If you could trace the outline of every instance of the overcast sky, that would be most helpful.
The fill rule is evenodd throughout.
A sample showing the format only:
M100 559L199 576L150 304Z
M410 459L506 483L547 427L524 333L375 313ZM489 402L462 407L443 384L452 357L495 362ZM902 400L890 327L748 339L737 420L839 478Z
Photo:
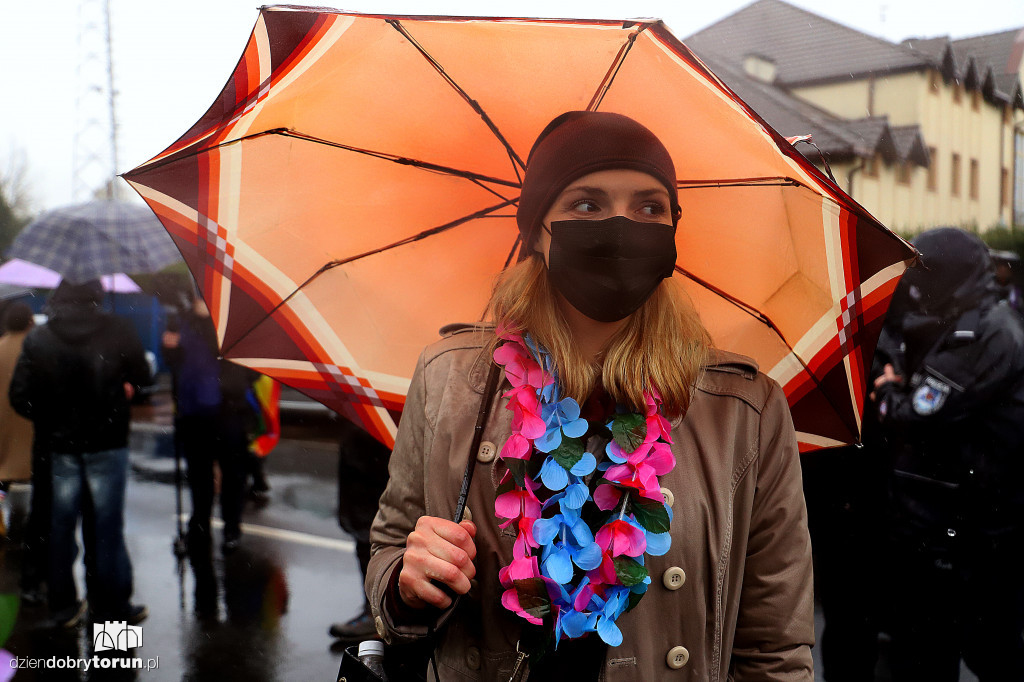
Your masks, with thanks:
M216 97L234 67L256 20L258 3L250 0L110 0L115 84L119 129L119 173L131 169L162 150L192 125ZM4 94L0 105L0 173L9 172L22 158L35 211L72 202L73 138L82 121L97 120L92 129L98 133L106 112L96 94L83 93L79 82L100 80L105 74L83 72L78 36L80 14L97 16L104 0L7 0L0 26L0 60ZM967 36L1024 26L1024 0L792 0L794 4L863 31L895 41L912 36ZM489 15L616 18L659 17L682 39L750 3L745 0L623 0L618 2L554 0L352 0L347 10L375 13ZM76 100L85 102L85 110L76 120Z

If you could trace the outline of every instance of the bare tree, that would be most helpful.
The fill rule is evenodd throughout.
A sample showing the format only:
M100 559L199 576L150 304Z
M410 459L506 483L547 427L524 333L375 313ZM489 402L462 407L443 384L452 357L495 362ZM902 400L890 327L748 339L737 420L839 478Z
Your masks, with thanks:
M24 152L20 150L13 150L8 153L5 163L0 168L0 254L4 253L17 235L31 220L31 210L32 200L27 177L28 166Z

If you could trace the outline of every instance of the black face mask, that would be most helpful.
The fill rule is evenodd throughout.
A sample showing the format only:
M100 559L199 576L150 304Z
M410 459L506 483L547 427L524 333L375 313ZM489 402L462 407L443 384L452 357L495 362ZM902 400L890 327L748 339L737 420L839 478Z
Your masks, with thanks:
M676 258L675 229L672 225L637 222L623 216L616 216L603 220L574 220L553 222L550 229L549 276L552 283L571 305L591 319L602 322L614 322L629 316L645 302L662 280L672 275Z

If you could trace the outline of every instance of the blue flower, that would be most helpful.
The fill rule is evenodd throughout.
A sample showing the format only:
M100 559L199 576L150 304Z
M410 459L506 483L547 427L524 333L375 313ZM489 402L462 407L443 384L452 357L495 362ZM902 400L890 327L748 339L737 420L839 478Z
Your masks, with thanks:
M568 638L578 638L589 632L595 631L598 614L586 614L576 610L574 605L581 592L589 589L589 578L584 577L571 596L560 584L561 598L555 600L558 607L558 614L555 624L555 632L556 648L563 632Z
M586 485L577 479L572 484L567 486L565 490L565 495L563 499L560 503L563 512L567 509L580 510L589 498L589 490Z
M595 470L597 463L595 456L589 452L584 452L580 460L568 471L575 476L582 477L589 475Z
M561 491L566 487L569 481L569 477L568 473L550 454L543 462L540 472L540 478L543 483L549 490L556 491Z
M543 547L541 558L543 573L557 582L562 583L570 581L573 575L572 563L584 570L591 570L598 567L602 560L602 552L586 522L581 519L578 510L562 507L563 513L556 514L548 519L539 519L534 523L533 530L534 539Z
M610 646L617 646L622 643L623 636L615 622L628 605L628 597L630 590L623 586L611 587L607 590L605 601L595 595L592 600L593 609L598 615L596 629L601 639Z
M545 434L535 440L535 446L539 451L548 453L558 448L561 444L563 435L573 438L579 438L586 434L588 427L587 421L580 418L580 407L573 398L566 398L556 402L543 404L541 416L547 426Z

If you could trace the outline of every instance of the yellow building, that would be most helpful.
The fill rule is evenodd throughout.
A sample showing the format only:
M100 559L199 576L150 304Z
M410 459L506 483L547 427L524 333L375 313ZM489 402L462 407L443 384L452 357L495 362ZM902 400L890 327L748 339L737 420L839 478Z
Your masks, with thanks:
M986 229L998 224L1024 223L1024 98L1021 90L1024 29L953 41L947 38L909 39L897 44L855 30L778 0L759 0L685 40L686 44L775 129L785 136L811 135L819 150L803 144L798 148L821 168L826 159L838 184L885 224L895 229L913 232L942 224Z

